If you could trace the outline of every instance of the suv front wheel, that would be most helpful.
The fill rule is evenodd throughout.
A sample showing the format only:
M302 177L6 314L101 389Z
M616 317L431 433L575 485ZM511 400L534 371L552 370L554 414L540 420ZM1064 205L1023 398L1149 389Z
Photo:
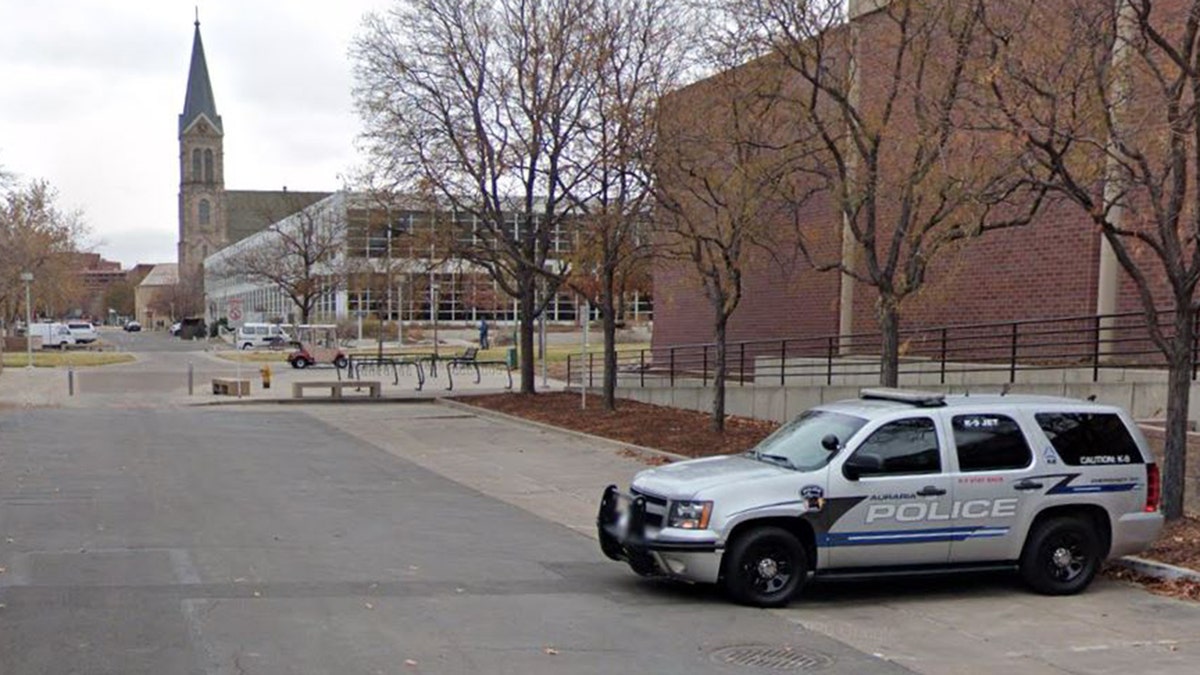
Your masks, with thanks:
M1040 522L1031 533L1021 557L1020 572L1026 583L1038 593L1049 595L1067 595L1080 592L1090 584L1100 566L1101 544L1095 526L1090 520L1076 516L1060 516Z
M780 607L786 605L804 582L808 571L807 557L804 546L793 534L779 527L766 526L753 529L738 536L725 553L724 582L726 590L735 601L748 605L762 607Z

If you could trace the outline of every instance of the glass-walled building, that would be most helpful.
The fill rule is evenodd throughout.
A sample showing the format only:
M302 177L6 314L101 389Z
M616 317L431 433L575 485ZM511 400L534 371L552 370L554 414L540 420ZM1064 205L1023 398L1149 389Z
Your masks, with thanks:
M310 323L331 323L363 316L384 321L433 322L473 324L481 320L508 322L516 319L516 304L483 269L467 261L447 255L447 251L486 245L488 233L471 214L418 208L413 204L381 204L363 193L338 193L215 254L204 260L206 300L210 322L226 316L226 307L239 306L244 321L297 323L301 312L276 278L291 270L293 280L302 276L301 265L274 275L255 269L290 255L301 259L297 243L281 248L281 240L297 241L319 229L340 239L336 254L323 257L309 274L309 283L316 291ZM546 320L555 323L577 323L581 298L566 290L558 293L546 310ZM646 321L651 318L652 304L649 293L635 291L623 300L626 321ZM551 260L570 255L576 237L562 224L550 235ZM508 236L520 234L521 220L513 215Z

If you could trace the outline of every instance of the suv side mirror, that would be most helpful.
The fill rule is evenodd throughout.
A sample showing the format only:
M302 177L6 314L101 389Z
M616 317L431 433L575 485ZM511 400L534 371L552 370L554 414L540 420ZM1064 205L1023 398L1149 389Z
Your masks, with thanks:
M863 475L877 474L883 472L884 466L883 458L877 455L865 453L855 453L846 460L842 468L844 476L849 480L856 481Z
M830 452L836 452L840 447L840 442L836 435L832 434L828 434L822 438L821 443L824 449Z

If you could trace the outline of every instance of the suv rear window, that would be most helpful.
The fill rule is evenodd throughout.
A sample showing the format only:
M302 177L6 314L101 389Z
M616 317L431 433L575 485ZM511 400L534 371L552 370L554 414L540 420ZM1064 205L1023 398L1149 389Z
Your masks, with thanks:
M1139 464L1144 463L1140 450L1120 417L1111 413L1038 413L1035 417L1040 427L1049 439L1063 462L1069 465L1094 465Z

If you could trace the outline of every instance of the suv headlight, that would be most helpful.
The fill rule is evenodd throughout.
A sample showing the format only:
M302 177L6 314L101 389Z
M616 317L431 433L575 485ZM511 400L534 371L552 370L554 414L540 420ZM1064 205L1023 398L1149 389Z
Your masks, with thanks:
M712 509L713 501L675 501L671 505L668 521L668 527L693 530L707 529Z

